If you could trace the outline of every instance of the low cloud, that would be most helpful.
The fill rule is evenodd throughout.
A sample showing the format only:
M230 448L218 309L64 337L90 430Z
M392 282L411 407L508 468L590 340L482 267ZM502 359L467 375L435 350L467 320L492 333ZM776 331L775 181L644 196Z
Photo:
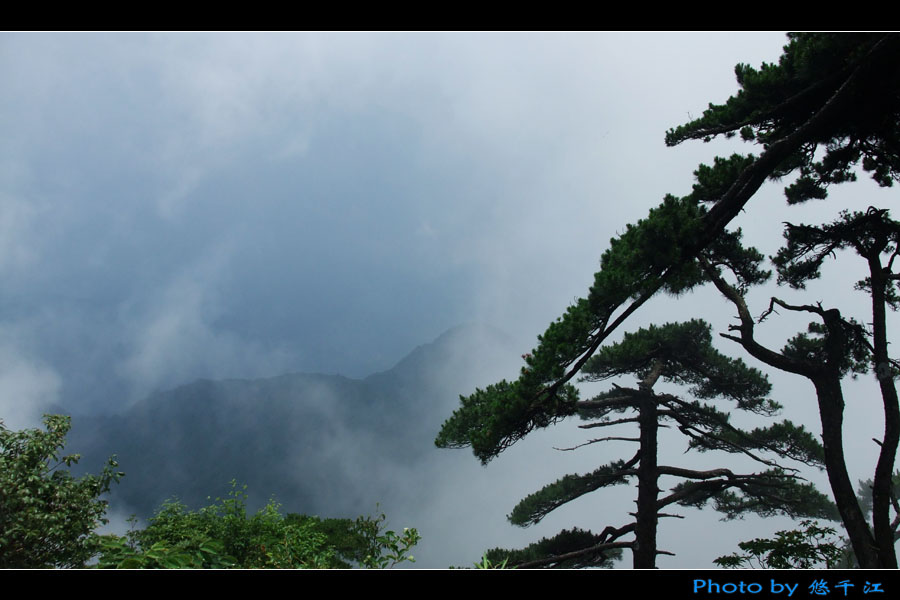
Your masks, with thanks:
M131 387L131 401L138 400L154 390L167 389L197 378L246 377L270 376L290 370L292 363L292 353L283 347L270 347L217 327L214 321L222 315L222 306L219 301L220 281L227 272L230 253L225 247L220 246L199 260L176 273L159 294L140 306L130 305L123 309L126 325L125 340L130 346L117 365L117 372Z
M61 379L53 369L38 359L29 356L8 339L5 331L0 334L0 417L7 428L14 430L30 427L40 427L42 414L53 409L58 399L61 383Z

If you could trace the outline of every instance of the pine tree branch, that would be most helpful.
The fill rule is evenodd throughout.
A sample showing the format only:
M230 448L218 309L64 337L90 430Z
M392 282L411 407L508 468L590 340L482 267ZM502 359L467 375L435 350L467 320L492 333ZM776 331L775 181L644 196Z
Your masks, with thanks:
M771 173L775 171L780 163L814 137L816 133L838 114L843 104L851 99L854 93L854 86L863 75L866 65L878 54L897 41L897 34L889 34L881 39L857 62L852 71L829 99L804 124L797 128L790 134L772 143L751 166L746 169L726 193L710 210L704 218L706 223L705 234L700 239L700 248L704 247L721 232L738 213Z
M678 429L693 439L703 442L705 438L710 438L743 454L758 462L767 466L779 468L783 470L798 472L798 469L783 466L776 462L761 457L739 444L723 438L707 430L702 429L684 417L683 412L672 410L668 415L681 425ZM712 415L708 415L715 419L719 425L746 441L754 441L744 432L732 426L725 420ZM693 405L673 396L668 396L667 400L681 404L684 409L691 410ZM772 452L779 453L777 449L761 443L760 446Z
M820 93L825 89L832 87L842 79L846 79L843 85L845 86L851 75L856 75L865 64L870 61L890 43L895 34L886 34L883 38L874 43L867 53L845 67L825 77L814 82L792 96L773 107L762 112L758 111L740 121L731 124L697 129L681 135L679 140L673 135L667 135L666 145L675 145L689 139L702 139L740 130L744 127L756 124L761 128L763 123L772 121L784 114L789 114L798 105L802 105L806 99ZM832 96L836 95L840 88ZM872 154L878 153L873 150Z
M821 132L852 98L855 85L862 76L864 64L860 64L846 79L830 98L805 122L788 135L769 144L763 153L742 170L727 190L700 219L699 226L684 243L677 261L641 275L642 284L632 296L633 300L613 322L609 322L614 312L625 304L625 299L613 301L610 306L602 306L592 311L591 319L593 331L584 337L578 336L577 347L570 350L574 356L570 359L562 357L553 367L553 371L560 370L563 375L553 378L549 384L535 381L536 386L531 389L527 383L522 400L526 403L518 410L521 415L520 423L508 424L498 440L491 442L492 448L479 450L482 461L486 461L525 435L535 427L570 414L570 406L561 406L554 401L611 333L666 284L673 275L681 272L685 264L694 259L711 243L718 238L765 181L786 159ZM780 363L788 362L786 358L764 349ZM791 363L788 371L803 374L807 369L797 371L797 365ZM744 337L745 347L753 347L752 338ZM889 44L883 39L874 45L880 48ZM453 446L454 440L444 440L442 445ZM756 355L763 347L757 347L751 354Z
M639 393L635 390L631 390L628 388L620 388L623 390L633 392L633 395L626 395L607 398L600 400L594 400L580 401L575 404L576 410L585 410L612 409L632 406L634 403L634 394Z
M899 243L891 255L885 268L885 276L889 279L893 280L900 279L900 274L893 273L893 264L895 259L900 253L900 244Z
M620 548L633 548L633 542L610 542L595 545L584 549L542 559L522 563L515 565L517 569L527 569L557 563L566 560L611 549Z
M754 339L754 331L755 321L751 315L743 297L734 287L727 283L702 255L698 260L705 273L724 296L734 304L737 309L741 324L729 326L729 330L736 330L740 332L740 337L724 334L719 334L724 338L737 342L744 347L746 351L756 358L769 365L778 369L812 378L816 373L816 367L803 361L792 359L764 347Z
M623 423L638 422L639 418L636 417L632 418L626 418L609 421L598 422L577 426L580 428L585 429L601 427L611 426Z
M607 320L604 320L599 329L593 336L587 350L573 361L563 366L570 369L562 377L549 386L543 388L536 399L536 405L545 397L551 397L561 387L569 382L581 369L584 365L597 350L604 340L635 311L655 294L664 284L667 274L663 274L658 281L636 299L607 327L606 324Z
M572 447L565 448L553 447L553 449L560 451L571 451L589 445L600 442L611 441L621 441L640 442L640 438L620 437L611 436L613 437L596 438Z
M776 304L788 310L800 312L810 312L818 315L824 319L826 316L826 310L822 308L821 303L817 303L817 306L807 305L791 305L775 297L771 297L768 309L761 314L757 321L759 323L763 322L774 310L774 305Z
M824 78L813 83L776 106L762 113L753 113L742 121L730 124L694 130L677 141L667 142L667 145L674 145L690 139L700 139L713 137L718 135L737 131L747 126L764 123L775 119L781 115L790 112L795 104L801 103L808 97L817 93L822 89L833 85L842 78L847 76L855 65L851 65Z
M720 479L713 479L715 480L693 482L670 494L660 499L657 503L657 510L663 507L680 501L696 494L696 492L710 490L713 494L728 488L728 482Z
M732 448L736 451L744 454L756 461L767 466L789 471L799 472L798 469L783 466L776 462L762 458L749 450L735 443L720 437L708 431L701 430L689 424L684 424L679 429L683 433L696 440L703 442L705 438L710 438Z
M730 469L724 468L714 469L705 471L701 471L679 467L660 465L658 468L660 474L669 475L691 479L702 480L709 480L718 477L726 477L730 479L736 479L742 477L752 477L745 475L735 475Z
M630 523L619 528L615 528L611 526L607 526L600 534L601 543L584 549L533 561L517 564L516 568L530 568L542 566L585 555L608 549L621 548L629 548L633 549L634 542L616 542L614 541L626 534L634 531L636 523Z

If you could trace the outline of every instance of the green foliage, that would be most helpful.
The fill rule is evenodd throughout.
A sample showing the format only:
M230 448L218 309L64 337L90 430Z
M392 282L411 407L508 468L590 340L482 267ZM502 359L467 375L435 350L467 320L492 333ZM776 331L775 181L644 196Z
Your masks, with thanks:
M712 190L727 187L737 175L736 167L747 163L746 157L736 156L727 161L720 161L712 168L701 166L697 173L698 182L693 194L683 198L667 195L663 203L634 225L629 224L623 234L610 240L610 246L601 256L601 270L596 273L587 299L579 299L538 338L539 346L524 356L526 364L516 382L502 381L460 398L460 406L444 424L434 443L439 447L452 448L470 447L483 464L535 429L547 427L574 413L579 391L567 383L568 369L599 343L613 314L630 299L637 299L661 289L673 295L682 294L707 280L693 256L707 210L700 204ZM710 260L733 268L743 286L764 281L770 274L758 268L763 256L755 250L740 246L741 231L722 233L705 251Z
M690 447L699 451L714 450L721 450L735 452L742 450L767 450L777 454L821 469L824 465L824 450L817 438L803 427L787 420L765 427L755 428L748 432L721 426L722 422L721 418L709 419L708 426L715 435L691 440Z
M383 531L383 525L386 518L384 514L377 516L361 516L354 520L345 518L326 518L290 513L285 516L286 523L311 525L315 531L324 535L329 546L333 549L335 566L342 568L350 568L356 565L376 567L375 558L382 559L381 552L389 547L395 556L398 550L392 546L399 544L399 535ZM408 530L413 534L418 535L414 530ZM379 537L385 537L384 541L379 541ZM411 543L407 550L415 544ZM414 562L411 556L409 561Z
M146 529L130 531L125 537L107 536L103 538L98 568L346 568L356 564L370 568L387 568L404 561L415 561L408 551L421 539L415 529L405 529L401 535L384 530L385 516L350 519L323 519L294 514L282 515L278 504L272 501L252 516L247 515L245 486L239 490L234 481L227 498L193 512L178 501L167 501L157 510Z
M870 269L873 265L876 272L881 271L881 257L887 258L887 268L883 274L888 276L900 245L900 223L889 219L889 211L870 207L865 213L842 211L838 220L823 226L796 225L786 224L784 235L787 244L772 259L777 269L779 283L785 283L796 289L803 289L808 281L821 277L821 268L825 260L836 255L836 250L853 249L860 256L870 262ZM896 284L900 284L900 280L883 277L881 284L885 304L893 310L900 308L900 296ZM857 282L854 288L873 296L872 277L868 276ZM855 336L865 338L865 332L857 326Z
M874 481L871 479L859 482L857 493L860 505L864 513L871 516L873 505L873 491ZM895 471L891 479L891 494L894 499L900 498L900 472ZM893 526L895 538L900 539L900 517L894 521Z
M756 159L753 155L741 155L736 153L728 158L715 157L712 167L702 163L694 173L696 181L692 188L691 198L698 203L713 203L719 200L727 191L744 170L753 164Z
M521 549L512 550L497 548L489 550L484 554L481 565L476 564L476 568L513 568L535 561L549 560L549 564L554 568L612 567L615 561L621 559L621 549L617 548L600 549L588 552L583 551L603 543L603 537L588 531L575 528L569 530L564 530L550 538L544 538ZM570 554L568 558L555 558Z
M709 140L719 135L730 137L739 132L742 138L766 147L798 130L842 88L847 92L842 103L834 107L836 114L774 169L769 176L777 179L799 169L799 178L785 189L789 203L826 198L829 185L855 180L854 167L859 164L882 186L890 186L900 173L900 155L896 150L900 144L900 63L896 60L900 38L896 34L792 33L777 65L764 63L759 70L744 64L737 65L734 71L741 90L721 105L711 104L699 119L670 130L666 136L666 144L674 145L689 139Z
M748 554L734 554L717 558L714 562L720 566L728 568L739 568L743 567L762 568L858 568L848 541L836 537L836 531L829 527L823 527L811 520L805 520L800 523L800 529L775 532L775 538L753 540L739 543L739 548ZM867 515L871 515L873 480L860 481L857 494L860 506ZM893 475L892 486L892 494L895 499L900 495L900 471ZM900 520L893 523L895 540L899 536Z
M641 420L641 431L672 420L689 439L689 448L747 454L770 467L776 464L753 453L757 451L770 452L820 466L823 454L821 444L802 427L787 421L748 432L729 424L730 414L698 401L686 401L670 394L654 394L650 389L659 378L690 387L694 395L706 399L718 398L733 401L739 409L765 415L773 414L781 407L765 397L772 389L764 374L713 349L710 325L699 319L686 322L655 325L625 335L621 342L600 348L583 367L584 380L597 381L628 374L637 376L642 390L617 387L577 406L581 417L596 420L586 427L603 427ZM617 460L585 475L567 475L523 499L507 518L518 527L536 524L556 508L597 489L638 479L640 485L655 490L661 475L674 475L688 480L674 487L668 496L653 499L643 514L639 510L634 524L610 532L611 537L596 538L591 544L609 543L649 521L663 507L672 503L700 507L710 503L729 520L750 512L765 516L780 514L835 518L834 505L811 485L798 482L795 476L778 467L761 473L738 475L725 468L704 472L657 464L658 449L654 441L646 445L643 438L610 437L591 441L626 440L642 443L637 453L629 461ZM610 413L637 412L637 417L609 420ZM654 406L650 423L642 421L648 400ZM652 464L641 483L641 464ZM539 559L517 557L514 564ZM615 544L629 546L628 541Z
M706 262L717 267L724 266L728 268L737 279L737 288L743 293L752 285L762 284L771 277L771 272L760 268L765 257L755 248L743 246L741 240L743 231L739 228L734 231L725 231L702 251L701 255Z
M784 234L786 245L772 258L777 269L779 283L786 283L796 289L802 289L808 281L820 277L822 264L838 250L851 248L864 257L895 253L900 243L900 223L889 219L889 210L870 208L865 213L842 211L839 219L827 225L821 226L798 225L786 224Z
M504 558L501 562L496 563L491 561L486 554L484 554L480 563L474 563L475 568L483 570L492 569L499 569L516 568L514 567L508 567L508 558Z
M218 540L203 539L194 547L187 549L162 542L154 543L144 551L138 550L128 538L114 535L100 536L100 553L98 561L95 566L99 568L139 569L216 568L221 569L238 567L236 559L225 552L224 544Z
M422 538L415 528L405 528L398 534L391 530L384 530L385 515L382 514L375 518L369 517L361 517L357 519L354 531L359 535L362 542L360 547L366 550L360 564L368 568L390 568L403 562L415 562L414 557L408 553Z
M598 427L641 421L642 450L615 472L565 477L523 501L510 518L523 524L537 521L550 510L597 487L635 475L634 465L645 460L644 438L656 450L655 435L644 437L654 419L671 419L690 438L689 447L743 452L770 466L775 464L752 453L766 449L819 467L824 455L818 441L801 427L788 422L744 432L728 423L728 414L708 405L649 392L655 376L690 385L698 398L724 397L736 401L739 408L769 415L779 407L766 398L768 384L759 372L707 350L709 333L696 326L664 326L645 330L612 348L600 348L607 336L660 289L676 296L710 279L739 308L741 337L725 336L741 343L756 357L782 370L819 376L830 375L866 371L871 352L864 327L834 310L777 303L786 309L816 313L824 322L789 341L782 355L764 348L751 338L754 324L743 298L748 286L764 282L771 274L761 268L763 257L757 250L740 245L741 232L725 229L767 178L776 179L798 171L800 177L785 189L789 204L826 196L829 185L853 180L859 163L882 186L890 186L900 173L900 34L791 34L778 65L737 66L735 71L741 90L723 105L711 105L701 118L667 132L666 144L738 134L763 148L762 154L716 158L712 166L700 165L692 193L682 199L668 194L662 204L611 241L586 299L579 299L541 335L516 381L503 381L462 399L460 408L447 420L435 442L440 447L470 447L483 464L537 427L546 427L572 414L601 421L582 427ZM703 472L667 467L656 466L641 469L644 515L653 511L656 478L661 474L700 479L683 483L655 506L673 502L700 506L711 500L730 517L744 513L834 516L834 508L825 497L777 467L761 474L737 475L726 469ZM647 378L640 391L620 387L583 403L569 382L580 372L590 381L627 373ZM816 275L820 261L836 248L805 244L822 255L811 260L802 251L777 263L780 278L801 282ZM831 438L839 419L822 411L825 439ZM637 409L639 417L608 420L611 413ZM893 307L900 305L900 296L891 284L885 301ZM643 549L655 534L655 519L643 530ZM897 238L890 238L881 247L897 258ZM827 465L833 486L841 477L833 460ZM737 286L727 283L719 271L724 267L737 278ZM871 289L871 278L860 281L857 288ZM627 527L612 531L610 540L626 533Z
M107 501L99 499L124 474L115 470L118 465L112 457L99 475L86 475L80 478L73 477L67 468L79 460L78 454L62 455L66 436L71 426L70 416L44 415L43 420L46 430L28 429L16 432L8 430L0 421L0 568L82 567L97 550L98 540L91 533L100 525L106 523Z
M668 194L661 205L650 210L648 216L633 225L627 225L625 233L610 240L610 248L601 256L601 271L595 274L594 284L590 291L589 300L592 308L603 310L599 314L608 319L608 313L629 298L636 298L649 291L655 291L661 284L670 294L682 294L703 281L702 275L691 259L690 252L699 233L702 216L707 212L692 197L680 198ZM667 274L666 279L660 279L663 273Z
M667 196L662 204L651 211L647 218L627 227L625 233L611 240L610 247L601 257L601 266L587 299L579 299L539 337L539 346L525 357L526 364L516 382L501 381L467 397L460 396L461 405L445 423L435 441L438 447L457 448L471 446L476 456L485 463L536 428L544 428L574 413L579 394L573 386L561 383L567 368L589 349L616 309L628 300L663 287L668 293L679 294L704 281L700 268L686 256L697 237L701 217L705 212L694 200Z
M777 467L752 476L729 476L723 479L697 482L685 482L676 486L672 491L685 495L677 502L683 506L701 508L711 501L714 509L723 515L725 520L740 518L751 513L764 517L784 515L794 518L807 517L840 520L836 508L829 498L817 490L813 484L799 482L796 477Z
M774 538L761 538L739 543L739 548L747 554L735 554L716 558L713 562L721 567L731 568L807 569L818 568L836 568L840 566L845 557L846 551L840 540L835 538L836 531L832 528L819 526L815 521L805 520L800 523L802 529L777 531Z
M461 405L445 423L435 441L437 447L456 448L471 446L475 455L485 464L501 451L534 429L548 426L574 412L574 405L578 398L578 391L572 386L564 386L549 400L538 403L531 402L528 395L521 391L526 384L521 380L510 383L504 380L485 389L478 389L468 397L460 396Z
M610 464L605 465L588 474L580 475L569 474L536 492L531 494L518 503L508 516L508 520L514 525L525 526L536 524L542 520L545 516L557 508L583 495L604 487L627 483L630 470L633 464L627 464L623 461L616 461Z
M832 364L841 376L849 374L855 375L868 372L871 365L871 357L865 331L859 323L852 319L841 319L837 310L831 310L826 318L835 318L834 328L829 328L820 322L810 322L806 333L799 333L788 341L782 350L784 356L811 364ZM829 359L836 354L841 358L836 363ZM840 348L839 354L830 350L835 347Z
M166 501L155 513L146 529L133 531L128 534L127 543L110 538L99 561L99 567L136 568L318 568L333 566L333 550L326 545L326 538L309 523L286 522L279 511L279 506L272 501L254 515L248 516L245 509L246 494L234 486L227 497L197 511L191 511L178 501Z
M716 351L711 344L711 327L704 321L695 319L684 323L670 323L660 326L652 325L635 333L627 333L620 343L601 348L584 366L585 380L598 381L625 374L633 374L639 379L646 377L654 366L661 368L660 377L674 383L693 386L689 390L695 397L707 399L721 397L737 401L740 408L770 414L779 407L765 398L772 386L761 372L748 366L739 359L732 359Z

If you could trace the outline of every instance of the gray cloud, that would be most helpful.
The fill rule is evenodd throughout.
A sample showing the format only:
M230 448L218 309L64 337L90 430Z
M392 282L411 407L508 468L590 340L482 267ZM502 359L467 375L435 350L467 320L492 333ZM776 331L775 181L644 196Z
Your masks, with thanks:
M5 427L14 430L29 427L39 427L42 414L50 409L57 403L61 383L59 375L51 367L39 360L29 356L28 352L17 346L14 338L10 339L9 333L4 327L0 332L0 419Z
M465 320L491 323L518 336L514 361L574 298L585 295L607 241L670 193L687 194L698 162L745 149L735 140L665 148L663 132L734 93L733 64L776 60L786 39L779 33L716 33L488 34L484 33L128 34L0 34L0 128L0 332L2 416L30 420L51 402L79 411L107 411L137 399L147 392L204 377L257 377L288 371L319 371L360 377L389 367L412 348ZM477 545L485 548L507 526L503 517L519 498L564 472L592 469L607 457L546 451L547 442L528 442L485 470L470 456L458 472L468 500L439 499L433 536L451 532L481 494L510 494L484 514ZM787 209L776 185L767 186L736 222L752 242L771 255L778 248L781 220L830 221L838 205L865 208L857 196L885 205L887 192L861 182L826 203ZM721 332L731 323L732 309L708 289L678 300L656 298L628 323L629 330L648 323L704 316ZM864 321L865 307L850 289L857 276L841 264L826 284L790 298L827 299ZM882 418L864 403L873 391L853 392L864 409L849 415L848 428L860 441L859 478L872 471L870 440ZM774 374L790 417L815 423L811 391L793 378ZM569 526L561 516L542 532L515 532L522 543ZM790 328L782 324L759 332L777 348ZM761 311L773 288L752 296ZM490 374L516 372L500 359Z

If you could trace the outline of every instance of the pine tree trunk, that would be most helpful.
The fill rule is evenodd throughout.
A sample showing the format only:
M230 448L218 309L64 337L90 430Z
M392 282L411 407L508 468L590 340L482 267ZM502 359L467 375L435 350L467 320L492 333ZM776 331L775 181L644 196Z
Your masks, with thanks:
M860 568L881 568L881 563L874 539L858 501L847 470L843 449L842 428L844 402L839 379L837 375L831 378L818 378L813 380L816 390L822 424L825 465L829 480L837 507L849 537Z
M651 390L642 390L639 415L641 456L638 471L638 492L635 534L635 545L633 551L633 568L638 569L650 569L655 568L657 529L658 470L657 465L657 434L658 426L657 403Z
M891 496L893 485L893 473L896 453L900 442L900 406L889 359L886 326L886 309L885 286L893 283L887 280L879 259L877 251L868 257L870 269L873 310L873 342L874 353L873 360L883 399L885 419L885 428L873 483L873 526L875 540L881 560L881 568L898 568L895 546L894 534L890 518Z

